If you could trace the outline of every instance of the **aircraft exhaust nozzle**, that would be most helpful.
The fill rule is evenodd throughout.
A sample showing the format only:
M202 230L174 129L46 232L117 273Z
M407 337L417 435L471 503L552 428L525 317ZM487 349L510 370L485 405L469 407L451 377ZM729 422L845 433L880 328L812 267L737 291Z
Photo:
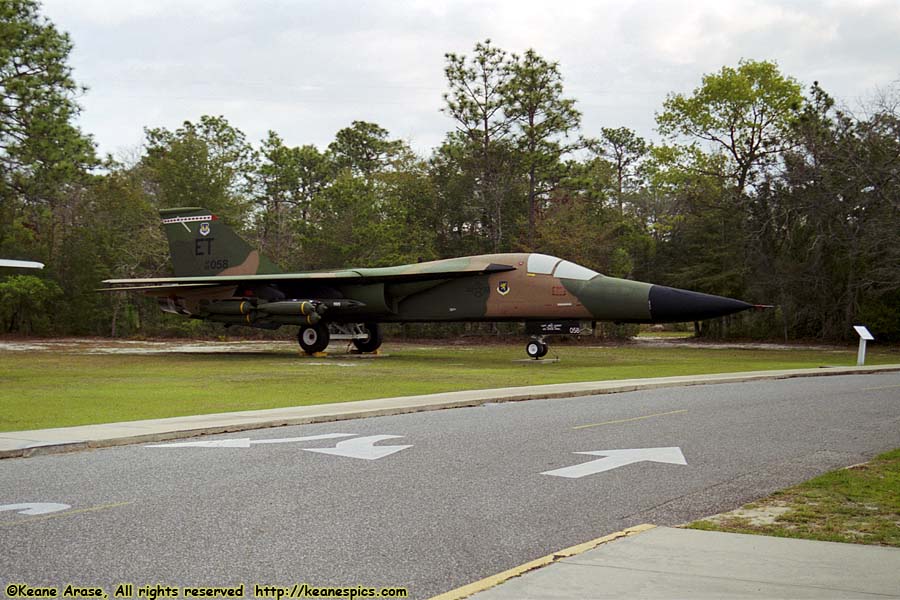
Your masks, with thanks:
M652 285L649 294L649 302L652 321L660 323L696 321L725 316L753 308L752 304L730 298L657 285Z

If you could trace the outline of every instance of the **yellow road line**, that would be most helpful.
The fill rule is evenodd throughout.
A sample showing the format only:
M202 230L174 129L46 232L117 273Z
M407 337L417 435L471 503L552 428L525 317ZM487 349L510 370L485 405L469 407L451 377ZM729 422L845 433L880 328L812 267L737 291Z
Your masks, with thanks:
M79 509L69 510L51 514L36 516L30 518L6 521L0 521L0 527L8 527L25 524L57 518L65 517L70 515L96 512L128 505L133 503L133 501L124 502L101 505Z
M576 429L574 430L606 425L624 423L662 416L663 416L688 412L688 409L677 410L631 418L584 425L576 426L571 429Z
M561 550L500 573L460 587L431 598L430 600L461 600L474 594L494 587L508 580L522 575L529 571L540 568L566 558L583 553L605 543L621 538L633 535L655 528L655 525L647 524L642 524L593 540Z
M889 389L900 388L900 385L888 385L890 386L872 387L863 388L863 391L872 391Z

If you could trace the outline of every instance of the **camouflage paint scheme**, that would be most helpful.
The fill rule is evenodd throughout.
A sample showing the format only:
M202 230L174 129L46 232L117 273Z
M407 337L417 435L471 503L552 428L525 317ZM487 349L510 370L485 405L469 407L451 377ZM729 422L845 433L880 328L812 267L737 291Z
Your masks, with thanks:
M454 321L540 321L560 319L644 323L700 320L744 310L752 306L741 301L640 282L608 277L561 259L534 253L489 254L381 268L363 268L293 273L284 273L205 208L179 208L160 211L169 242L175 277L165 278L104 280L108 291L137 290L158 298L163 310L190 317L273 329L283 324L310 325L322 320L338 323Z

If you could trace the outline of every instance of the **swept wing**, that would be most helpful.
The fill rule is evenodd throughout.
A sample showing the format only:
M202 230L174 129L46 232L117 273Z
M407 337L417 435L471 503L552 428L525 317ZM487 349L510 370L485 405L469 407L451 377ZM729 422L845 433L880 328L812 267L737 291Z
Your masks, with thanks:
M341 283L396 283L441 280L480 274L489 274L515 270L516 266L491 262L480 257L461 258L390 267L349 269L333 271L316 271L292 273L225 275L104 280L105 291L173 291L214 286L282 284L294 282Z

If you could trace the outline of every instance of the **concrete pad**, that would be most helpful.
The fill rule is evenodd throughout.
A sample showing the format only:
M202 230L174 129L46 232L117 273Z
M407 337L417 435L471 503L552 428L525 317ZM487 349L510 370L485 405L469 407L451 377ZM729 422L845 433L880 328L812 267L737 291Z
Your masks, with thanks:
M634 597L647 598L722 598L726 597L779 598L900 598L900 549L837 543L659 527L637 535L612 541L580 555L567 558L472 596L473 600L577 599Z
M502 585L469 597L470 600L580 600L634 598L659 599L686 598L719 600L725 598L816 598L888 598L880 594L838 592L816 587L802 587L751 581L704 579L690 574L654 573L638 573L614 569L598 568L588 571L581 566L559 563L508 582Z

